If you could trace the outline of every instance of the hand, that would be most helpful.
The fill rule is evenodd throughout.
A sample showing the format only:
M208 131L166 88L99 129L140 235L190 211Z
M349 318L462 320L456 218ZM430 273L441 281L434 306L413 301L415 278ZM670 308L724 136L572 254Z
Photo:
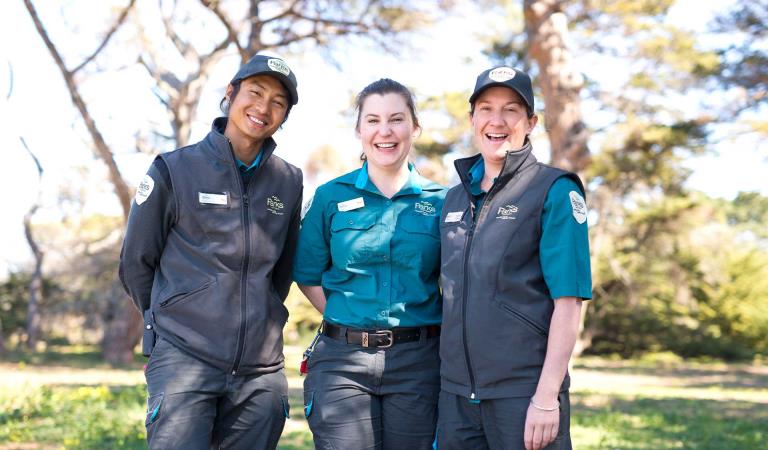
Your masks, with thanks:
M539 450L545 447L557 438L559 427L560 413L559 409L551 411L544 411L536 408L532 405L529 405L526 417L524 433L524 442L526 450ZM545 405L548 406L554 404L554 401Z

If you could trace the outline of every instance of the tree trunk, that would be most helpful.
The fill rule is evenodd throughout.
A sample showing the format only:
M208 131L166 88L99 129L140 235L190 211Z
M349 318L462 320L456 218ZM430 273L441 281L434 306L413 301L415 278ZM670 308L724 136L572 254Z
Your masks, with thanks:
M35 201L23 219L23 224L25 236L35 261L34 270L29 283L29 298L27 308L26 328L27 340L27 348L32 352L36 351L37 345L39 340L41 317L39 305L43 298L42 266L44 257L44 253L36 241L32 229L32 218L39 208L41 200L43 169L37 157L30 149L27 145L24 139L20 136L20 141L35 163L38 174L38 191Z
M568 48L567 19L561 8L562 1L554 0L524 0L525 27L528 39L528 53L537 63L539 69L538 80L544 99L545 106L544 123L550 141L552 165L577 173L584 180L584 170L590 163L590 153L587 145L589 134L583 121L580 106L580 92L584 82L582 75L573 68L571 53ZM590 343L591 339L583 332L588 306L588 302L583 305L580 323L579 337L574 350L574 355L578 356Z
M26 328L27 340L27 348L32 352L36 351L40 335L40 326L41 322L40 303L43 299L42 262L43 264L44 253L37 244L32 233L31 219L39 205L36 203L24 217L24 228L27 241L34 256L35 262L35 267L29 285L29 298L27 308Z
M130 299L126 297L119 281L115 280L108 294L104 300L109 304L104 318L105 324L102 342L102 352L105 360L114 365L129 365L133 360L135 347L142 335L142 318Z
M132 191L122 176L114 159L113 153L105 140L80 93L80 88L75 76L76 72L94 59L100 51L104 49L110 39L126 18L129 11L135 5L135 0L129 0L128 4L121 12L93 54L87 58L73 70L68 69L60 53L49 36L31 0L23 0L38 33L45 44L61 73L69 92L72 102L79 112L91 137L96 155L107 167L110 181L122 208L124 220L127 220L132 200ZM133 349L137 343L141 334L140 319L136 319L137 314L130 300L122 291L113 289L108 305L104 325L105 329L102 348L105 359L112 364L123 364L132 359Z
M564 169L578 173L583 177L583 171L590 163L590 153L587 145L589 133L582 119L580 107L580 92L584 82L582 75L573 67L571 54L567 46L567 18L560 10L561 1L553 0L524 0L524 11L526 31L528 37L529 55L536 60L539 69L538 82L544 98L545 108L544 121L551 145L551 164Z

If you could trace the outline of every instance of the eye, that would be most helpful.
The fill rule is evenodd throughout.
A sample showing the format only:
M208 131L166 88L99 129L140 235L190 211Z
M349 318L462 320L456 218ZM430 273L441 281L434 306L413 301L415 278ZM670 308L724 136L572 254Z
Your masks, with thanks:
M378 119L373 118L369 118L367 121L368 124L373 124L378 123Z
M284 108L284 106L285 106L283 102L279 100L275 100L274 102L273 100L273 104L280 108Z
M404 119L401 117L396 117L392 119L392 122L396 123L400 123L403 122Z

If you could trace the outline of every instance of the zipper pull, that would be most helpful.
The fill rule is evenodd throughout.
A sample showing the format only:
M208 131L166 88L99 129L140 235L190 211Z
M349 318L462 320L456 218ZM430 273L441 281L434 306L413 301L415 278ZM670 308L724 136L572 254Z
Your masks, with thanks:
M248 195L246 194L244 194L243 197L243 203L245 207L248 207L249 203Z

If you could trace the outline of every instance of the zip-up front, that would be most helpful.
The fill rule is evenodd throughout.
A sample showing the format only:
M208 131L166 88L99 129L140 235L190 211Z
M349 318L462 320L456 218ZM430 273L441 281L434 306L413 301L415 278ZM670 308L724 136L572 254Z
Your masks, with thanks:
M161 155L169 173L174 201L174 222L167 232L157 268L153 270L150 305L157 334L182 349L229 373L240 375L273 372L283 367L282 332L288 313L283 303L289 287L301 205L301 172L272 154L276 144L270 138L265 143L261 162L247 186L243 183L229 141L222 133L226 122L218 120L207 137L198 144Z
M470 254L472 237L474 233L475 223L473 218L473 223L467 235L465 247L464 270L464 289L462 299L462 328L464 353L466 361L467 369L470 385L470 398L475 400L475 386L474 375L472 367L468 344L467 327L467 305L468 295L467 295L470 285L468 266ZM470 209L470 214L473 214L473 208Z
M446 198L441 223L441 284L443 288L443 333L441 337L441 365L442 389L475 400L532 395L535 390L546 353L547 333L553 307L541 270L537 247L527 243L539 241L541 211L549 188L558 177L567 176L579 180L571 174L536 162L528 145L522 151L508 153L500 174L478 207L479 214L473 214L474 199L469 188L468 170L481 156L457 160L456 165L462 184L451 189ZM457 344L462 346L463 358L456 356ZM458 211L465 211L461 219L457 221ZM562 386L567 389L568 377Z

